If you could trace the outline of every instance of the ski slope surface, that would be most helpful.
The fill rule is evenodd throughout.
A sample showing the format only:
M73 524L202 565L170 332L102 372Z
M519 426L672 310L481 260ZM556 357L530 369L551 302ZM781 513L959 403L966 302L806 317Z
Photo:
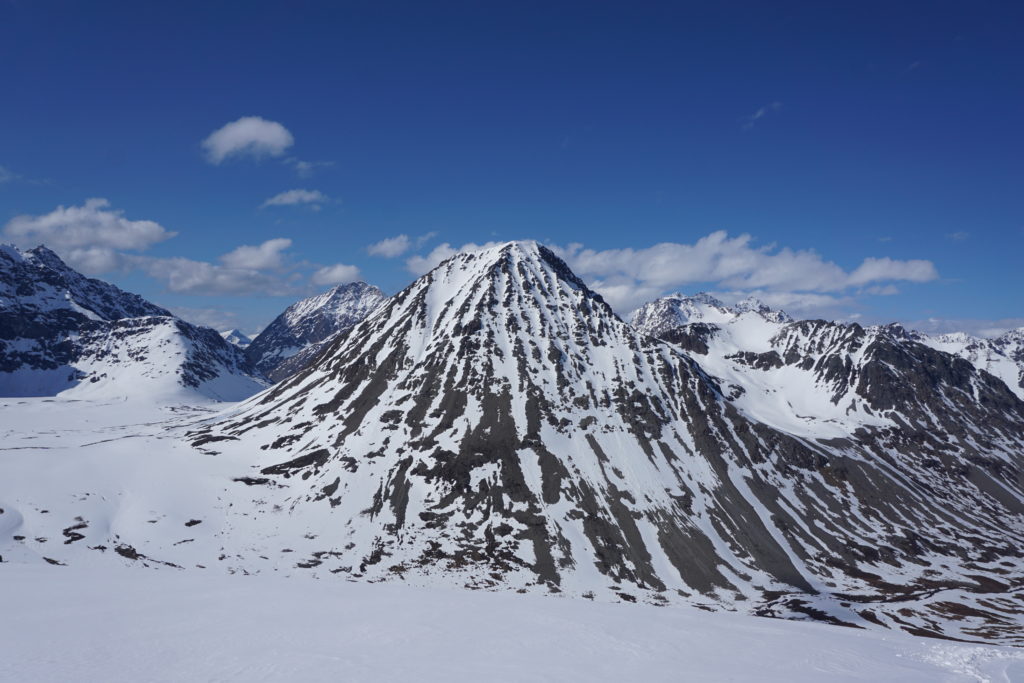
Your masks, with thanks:
M404 585L130 569L100 571L65 567L14 567L0 564L0 602L5 606L0 628L0 680L45 682L226 681L556 681L563 683L590 681L724 681L797 682L838 681L935 683L1024 681L1024 652L1011 648L960 644L889 633L702 611L688 608L596 603L547 597L417 588Z

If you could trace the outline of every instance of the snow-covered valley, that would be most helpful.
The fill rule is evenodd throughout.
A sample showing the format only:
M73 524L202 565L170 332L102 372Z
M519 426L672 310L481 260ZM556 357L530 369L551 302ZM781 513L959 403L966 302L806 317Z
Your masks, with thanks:
M798 682L839 681L930 683L1012 682L1024 679L1024 653L1012 648L960 644L914 637L900 632L878 632L678 608L596 603L557 598L322 580L212 575L208 573L59 567L36 568L0 565L0 653L0 680L44 683L170 681L415 681L455 683L461 681L605 681Z
M0 601L4 606L0 627L0 681L382 680L737 681L1012 681L1024 679L1024 651L924 638L875 627L850 628L708 611L688 606L663 607L573 599L550 594L468 591L454 586L358 582L303 566L322 546L310 521L258 503L264 486L245 484L252 465L243 458L199 454L179 437L198 423L236 409L229 404L158 405L151 403L34 398L3 400L0 457ZM238 538L247 538L251 547L239 548Z
M510 680L622 678L728 680L1012 680L1019 676L1024 518L1020 457L1024 443L1024 402L980 361L928 345L904 330L794 319L751 299L730 308L707 295L667 297L649 304L628 325L551 251L532 242L515 242L449 259L392 298L362 284L294 304L248 350L304 348L274 369L285 378L270 386L237 347L103 282L84 279L46 251L8 252L12 269L5 294L9 397L0 399L0 571L8 617L0 643L32 656L6 658L11 680L62 680L71 666L93 680L150 678L236 680L332 677L342 665L353 680L419 677ZM38 631L49 622L59 645L46 651ZM56 373L71 387L28 387ZM89 628L94 615L108 615L109 633Z

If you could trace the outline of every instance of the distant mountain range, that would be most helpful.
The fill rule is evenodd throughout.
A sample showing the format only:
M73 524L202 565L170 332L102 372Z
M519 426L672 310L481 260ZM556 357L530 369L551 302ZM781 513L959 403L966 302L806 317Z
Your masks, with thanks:
M130 396L174 398L202 397L236 402L266 387L268 382L254 370L238 349L226 343L217 332L190 324L139 297L102 281L87 278L67 266L56 254L42 246L24 252L12 246L0 245L0 396L32 396L59 395L78 398L93 397Z

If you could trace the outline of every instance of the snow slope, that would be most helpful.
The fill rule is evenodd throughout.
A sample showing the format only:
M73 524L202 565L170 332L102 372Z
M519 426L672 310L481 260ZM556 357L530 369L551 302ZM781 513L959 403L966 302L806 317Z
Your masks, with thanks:
M1024 502L1019 475L1024 423L1011 412L1022 405L1001 383L948 354L817 321L788 324L765 351L735 358L751 375L810 361L804 371L840 400L852 390L885 425L862 424L851 434L791 433L737 409L732 386L708 375L684 349L716 343L710 325L668 344L628 327L551 252L532 243L514 243L448 260L327 346L313 367L224 412L130 400L0 400L0 573L19 565L101 571L128 564L168 572L301 577L514 591L842 622L891 635L893 629L974 641L1021 643L1021 566L1024 543ZM833 362L859 352L864 363Z
M461 681L527 681L578 682L670 681L795 683L829 681L964 683L1024 681L1024 653L1015 649L960 644L844 628L673 608L594 603L515 595L267 577L213 576L201 572L103 571L64 567L27 568L0 564L0 651L0 680L62 683L69 681L108 683L144 681L413 681L453 683Z
M265 500L316 531L319 547L304 561L314 573L336 573L366 580L398 580L596 596L601 599L680 602L755 613L886 625L970 639L1020 639L1020 580L1013 570L1024 555L1024 493L1018 476L1024 444L1024 406L1002 384L960 360L916 344L905 347L865 335L863 329L808 321L784 324L784 336L768 334L780 326L756 306L730 315L736 350L762 339L766 350L723 359L750 380L746 386L708 376L678 344L662 343L625 324L552 253L533 243L513 243L452 258L396 296L324 351L315 365L247 402L227 418L193 433L195 446L219 457L252 457L252 475L269 481ZM740 399L761 392L749 405Z

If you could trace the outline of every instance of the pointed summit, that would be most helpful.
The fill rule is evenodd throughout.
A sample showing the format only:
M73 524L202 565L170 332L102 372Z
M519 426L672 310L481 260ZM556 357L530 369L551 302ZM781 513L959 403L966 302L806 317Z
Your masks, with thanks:
M338 334L345 332L379 306L387 298L381 290L364 282L355 282L336 286L321 294L301 300L290 306L259 334L246 349L247 358L262 372L276 382L292 373L294 369L278 370L283 363L298 354L306 356L313 347Z
M967 477L936 461L898 410L911 401L888 391L904 384L881 374L888 363L912 362L891 354L868 368L869 419L846 430L843 404L816 421L799 402L787 406L766 390L759 421L740 401L744 388L712 378L677 346L654 339L624 323L557 256L536 243L514 242L449 258L323 348L308 367L192 435L198 448L253 461L252 479L267 483L253 496L283 512L284 527L318 530L306 537L288 536L288 562L315 572L374 581L400 577L406 581L543 591L652 602L691 602L778 616L809 614L850 623L870 618L938 633L960 633L966 622L937 630L928 603L900 602L893 595L920 595L915 586L945 587L940 601L980 599L964 589L977 569L960 569L960 552L979 557L1024 545L1024 522L1015 507L1024 494L1010 469L978 467ZM1008 462L1023 444L1024 416L991 421L1001 441L982 456L968 441L946 438L943 458ZM963 365L928 357L953 385L944 393L955 398L973 383L992 407L1010 403ZM828 344L862 344L863 330L822 329L794 330L794 353ZM783 379L795 376L780 353L736 353L736 361ZM810 365L834 393L857 378L854 370L826 357L821 367ZM232 569L257 570L267 551L235 547ZM785 326L726 310L731 319L777 331ZM909 420L928 419L925 411L914 411ZM236 515L231 524L258 525Z
M244 349L250 345L252 340L249 336L237 329L232 329L220 332L221 337L227 342L240 349Z
M149 302L136 294L127 292L107 282L86 277L66 265L57 254L42 245L23 252L13 245L1 245L0 250L0 309L15 308L25 311L46 312L58 310L72 310L91 319L111 321L149 315L172 317L170 312Z
M771 307L758 298L751 295L733 305L731 308L735 313L755 313L767 320L778 323L786 323L793 322L793 318L783 310L770 308Z

